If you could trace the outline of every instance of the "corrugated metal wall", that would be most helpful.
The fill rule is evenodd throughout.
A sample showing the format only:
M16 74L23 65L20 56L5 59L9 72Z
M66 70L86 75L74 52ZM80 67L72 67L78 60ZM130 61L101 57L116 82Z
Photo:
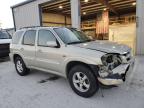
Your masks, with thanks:
M37 0L35 1L30 3L14 8L13 7L13 11L15 22L16 30L23 27L34 26L40 26L40 22L39 9L38 5L45 2L52 1L50 0Z

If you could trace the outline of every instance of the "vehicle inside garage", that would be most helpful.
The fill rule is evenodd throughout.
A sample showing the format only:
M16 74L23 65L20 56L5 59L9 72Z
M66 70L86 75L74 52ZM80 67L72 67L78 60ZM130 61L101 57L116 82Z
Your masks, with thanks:
M80 0L81 25L81 29L89 36L94 39L99 40L107 40L120 43L121 44L125 44L131 47L132 48L134 53L135 53L136 35L136 0ZM55 0L55 1L44 3L40 5L41 9L41 17L42 15L41 21L43 26L60 26L71 27L71 7L70 0Z

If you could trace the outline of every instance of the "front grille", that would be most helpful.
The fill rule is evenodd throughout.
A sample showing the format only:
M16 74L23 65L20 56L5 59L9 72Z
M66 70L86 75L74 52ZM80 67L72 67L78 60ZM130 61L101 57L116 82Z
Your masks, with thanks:
M9 44L0 44L0 51L9 50Z

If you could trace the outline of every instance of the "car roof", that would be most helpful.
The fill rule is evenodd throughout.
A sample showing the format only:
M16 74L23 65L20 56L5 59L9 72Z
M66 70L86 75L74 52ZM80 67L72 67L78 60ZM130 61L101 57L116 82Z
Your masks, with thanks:
M19 30L23 30L36 29L49 29L62 28L68 28L68 29L73 27L54 27L41 26L33 26L31 27L24 27L19 29ZM73 29L74 29L75 28L73 28Z

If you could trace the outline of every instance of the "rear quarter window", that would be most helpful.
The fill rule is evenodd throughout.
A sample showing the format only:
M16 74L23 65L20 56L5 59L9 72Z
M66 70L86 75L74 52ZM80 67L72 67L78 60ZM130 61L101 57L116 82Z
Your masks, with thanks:
M19 31L15 33L12 38L12 43L14 44L18 44L21 38L23 33L25 32L23 31Z
M34 46L35 42L36 32L36 30L30 30L26 31L26 33L24 34L23 41L23 45L27 45Z

